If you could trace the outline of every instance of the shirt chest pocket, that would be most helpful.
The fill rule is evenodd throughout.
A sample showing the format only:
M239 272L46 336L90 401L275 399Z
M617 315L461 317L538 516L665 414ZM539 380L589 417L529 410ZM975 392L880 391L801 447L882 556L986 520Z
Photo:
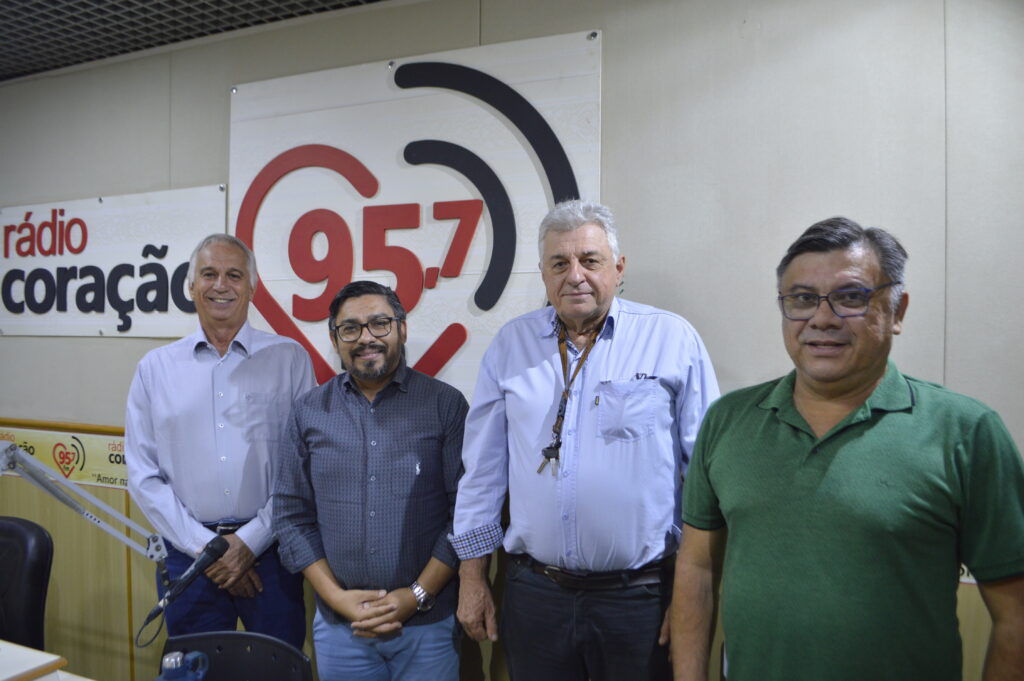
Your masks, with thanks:
M634 380L610 381L601 382L597 388L597 422L600 435L607 440L620 441L634 441L650 435L654 429L656 413L657 393L660 389L659 381L652 379L638 379Z
M244 392L240 395L236 407L232 410L240 424L247 432L250 439L255 441L272 440L279 440L281 431L287 417L289 404L279 393Z
M387 475L389 486L393 495L399 498L422 498L444 493L444 485L439 466L439 454L427 452L425 455L418 452L407 453L396 456L392 462Z

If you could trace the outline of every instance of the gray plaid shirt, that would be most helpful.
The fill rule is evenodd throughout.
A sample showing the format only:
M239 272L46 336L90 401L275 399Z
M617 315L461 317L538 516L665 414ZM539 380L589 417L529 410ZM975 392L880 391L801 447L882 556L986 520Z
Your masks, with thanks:
M459 390L407 367L403 360L392 381L370 404L345 373L297 398L278 453L273 498L273 530L280 543L281 563L295 573L323 557L344 588L391 590L411 585L432 556L454 568L459 562L446 536L451 532L458 478L461 473L461 450L467 403ZM441 592L432 611L413 614L405 626L437 622L455 612L458 587L454 578ZM319 612L330 623L346 621L318 599Z

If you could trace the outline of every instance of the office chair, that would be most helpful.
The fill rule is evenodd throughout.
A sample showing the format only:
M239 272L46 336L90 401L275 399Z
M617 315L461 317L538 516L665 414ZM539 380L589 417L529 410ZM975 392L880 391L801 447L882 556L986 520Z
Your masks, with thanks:
M47 530L34 522L18 517L0 516L0 638L21 645L43 650L45 607L53 555L53 541Z
M207 654L209 665L204 681L313 681L312 667L309 659L297 648L276 638L263 634L240 631L219 631L184 635L168 638L163 649L162 656L175 651L185 652L200 651Z

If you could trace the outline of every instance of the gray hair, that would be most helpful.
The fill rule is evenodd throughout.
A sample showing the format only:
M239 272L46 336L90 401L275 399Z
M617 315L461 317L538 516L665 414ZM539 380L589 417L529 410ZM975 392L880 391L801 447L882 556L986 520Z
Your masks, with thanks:
M903 289L905 267L908 256L907 252L897 239L883 229L875 227L865 229L853 220L838 216L817 222L810 227L795 241L791 244L776 269L777 279L779 283L790 263L798 256L805 253L845 250L853 246L865 244L871 247L877 256L883 273L890 282L900 282L890 287L890 299L894 310L897 306Z
M224 233L213 233L203 238L190 255L187 279L190 288L195 282L197 260L199 252L211 244L218 243L230 245L239 249L246 255L250 284L253 289L257 287L258 276L255 256L251 249L241 240L232 235Z
M620 254L617 233L612 212L608 207L600 204L576 199L556 204L543 219L540 226L538 238L539 255L543 260L544 239L549 232L568 232L573 231L587 224L594 224L600 227L605 232L614 260L618 260Z

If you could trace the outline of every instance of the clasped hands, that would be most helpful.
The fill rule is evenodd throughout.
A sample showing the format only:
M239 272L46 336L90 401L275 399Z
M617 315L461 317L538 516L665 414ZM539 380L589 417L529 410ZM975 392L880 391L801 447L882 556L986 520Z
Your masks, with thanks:
M261 579L255 569L255 561L256 557L243 540L234 534L223 536L230 546L223 556L206 569L205 575L221 588L227 590L232 596L250 598L263 590Z
M410 588L404 587L389 592L384 590L349 590L339 589L327 602L331 608L350 621L355 636L371 638L398 632L402 627L403 622L413 615L417 609L417 601Z

